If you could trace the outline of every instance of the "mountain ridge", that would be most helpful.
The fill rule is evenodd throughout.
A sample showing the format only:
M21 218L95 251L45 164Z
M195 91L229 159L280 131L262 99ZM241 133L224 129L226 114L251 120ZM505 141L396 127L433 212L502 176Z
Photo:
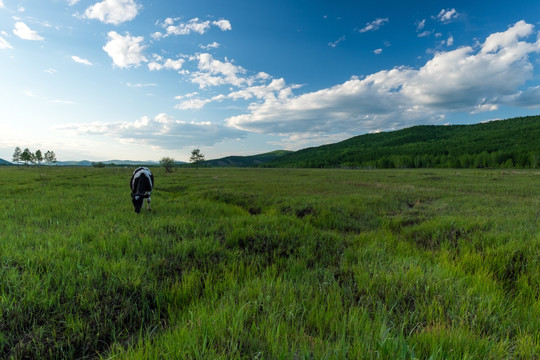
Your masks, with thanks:
M419 125L395 131L360 135L337 143L302 149L263 165L267 167L296 167L319 168L351 167L355 168L446 167L464 168L501 167L540 167L540 116L529 116L467 125Z

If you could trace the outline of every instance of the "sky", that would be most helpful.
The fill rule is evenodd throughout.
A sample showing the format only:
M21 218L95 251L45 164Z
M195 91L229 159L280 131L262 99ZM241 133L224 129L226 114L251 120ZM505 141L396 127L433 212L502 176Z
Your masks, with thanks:
M231 155L253 155L280 149L294 150L333 143L358 135L428 124L438 125L465 124L540 114L540 2L527 0L460 1L246 0L0 0L0 158L11 161L15 148L55 152L58 161L158 160L166 156L185 162L196 147L210 160Z

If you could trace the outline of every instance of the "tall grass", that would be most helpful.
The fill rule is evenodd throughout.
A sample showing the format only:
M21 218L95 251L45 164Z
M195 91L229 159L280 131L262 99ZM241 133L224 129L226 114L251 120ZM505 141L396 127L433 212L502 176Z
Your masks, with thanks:
M170 175L157 168L152 212L134 213L129 194L130 168L1 168L0 183L3 196L0 211L0 358L232 359L537 359L540 352L539 177L539 171L508 172L497 170L381 170L373 171L262 169L180 169Z

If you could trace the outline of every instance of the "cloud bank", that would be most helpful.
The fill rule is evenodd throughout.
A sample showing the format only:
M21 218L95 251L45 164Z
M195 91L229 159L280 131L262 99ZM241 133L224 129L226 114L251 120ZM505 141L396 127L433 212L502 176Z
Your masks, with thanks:
M104 135L116 138L126 143L135 143L165 149L180 149L184 147L201 146L211 146L226 140L242 138L246 136L245 132L222 125L209 122L189 122L176 120L172 117L164 113L160 113L153 118L146 116L132 122L97 122L85 124L69 124L57 127L56 129L62 131L73 132L79 135Z
M533 26L521 20L504 32L491 34L478 48L467 46L451 51L438 53L422 67L418 69L402 67L381 71L362 78L354 77L344 83L325 89L296 96L289 92L284 96L265 96L264 101L251 103L248 113L231 117L226 120L229 126L246 131L292 137L300 134L317 136L321 134L360 133L406 127L417 123L440 122L446 113L458 111L479 112L494 110L503 105L509 105L533 107L540 106L540 87L518 90L532 77L533 67L528 55L540 52L540 41L537 35L533 42L523 41L534 34Z

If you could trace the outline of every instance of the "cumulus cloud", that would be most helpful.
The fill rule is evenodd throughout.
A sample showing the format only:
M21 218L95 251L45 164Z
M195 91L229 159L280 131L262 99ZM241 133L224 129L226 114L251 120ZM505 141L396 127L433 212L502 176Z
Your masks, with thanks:
M269 84L255 85L249 86L233 91L226 95L222 94L217 95L211 98L201 98L198 92L176 96L175 100L181 100L181 102L175 106L176 109L185 110L197 110L212 102L220 102L226 99L237 100L249 100L256 99L258 100L265 99L263 100L279 98L284 99L292 94L292 89L297 88L297 86L287 86L284 79L273 79ZM263 73L259 73L255 78L262 80L268 80L269 78L267 74Z
M205 34L213 25L223 31L227 31L232 29L230 22L224 19L212 22L208 20L203 21L198 18L194 18L185 23L183 22L175 23L181 19L178 18L167 18L159 25L165 30L165 34L157 32L152 35L153 38L157 39L171 35L188 35L192 33Z
M107 24L119 25L124 22L132 20L136 17L141 6L132 0L104 0L87 8L85 12L85 16L90 19L95 19Z
M232 30L232 28L231 24L228 20L222 19L221 20L215 21L212 22L212 24L216 26L222 30L223 31L228 31Z
M216 42L211 43L206 45L200 45L199 47L204 50L207 50L219 48L220 44Z
M245 85L248 81L245 77L241 76L246 73L246 70L240 66L235 65L231 62L226 60L222 61L213 58L211 54L207 53L203 53L192 56L191 61L198 61L198 71L193 73L191 79L192 83L198 84L200 88L205 88L211 86L229 85L240 86Z
M17 22L16 22L14 26L13 33L20 38L26 40L44 40L44 38L37 33L37 32L30 29L25 23L19 21Z
M4 8L4 5L3 0L0 0L0 8Z
M93 65L89 60L81 58L78 56L71 56L72 60L75 62L89 66L91 66Z
M0 38L0 49L11 49L12 47L10 43L6 40L1 37Z
M231 117L226 120L229 125L243 130L269 134L277 134L291 137L300 134L315 136L322 134L359 133L400 128L419 123L440 123L447 113L457 111L473 112L490 111L497 109L499 105L540 106L540 88L518 90L532 77L533 67L528 56L540 52L540 39L537 35L532 42L524 41L534 33L532 25L520 21L504 32L492 34L478 47L463 47L452 51L436 53L425 65L417 69L402 67L381 71L362 78L353 77L347 82L325 89L296 96L291 91L281 96L265 96L262 101L255 101L250 104L248 113Z
M458 18L461 15L454 8L452 9L442 9L439 13L438 15L432 17L435 19L445 24L450 22L454 19Z
M73 6L77 4L80 0L67 0L67 2L69 6Z
M377 30L386 23L390 21L389 20L388 18L377 18L377 19L371 22L367 23L365 27L359 30L362 33L370 31L374 31Z
M160 113L153 118L146 116L131 122L95 122L84 124L68 124L57 127L58 130L86 135L100 135L112 137L128 143L137 143L167 149L178 149L190 146L210 146L228 139L237 139L245 137L245 132L210 122L190 122L177 120L170 116L164 113Z
M149 63L148 66L149 70L154 71L158 71L163 69L179 71L182 67L185 61L184 59L180 59L174 60L169 58L165 60L161 55L154 54L154 60Z
M110 31L108 34L108 42L102 49L111 57L115 66L122 68L128 68L132 66L138 66L143 62L147 62L147 60L143 53L146 47L146 46L141 43L144 41L144 37L134 37L127 33L123 36L114 31Z

